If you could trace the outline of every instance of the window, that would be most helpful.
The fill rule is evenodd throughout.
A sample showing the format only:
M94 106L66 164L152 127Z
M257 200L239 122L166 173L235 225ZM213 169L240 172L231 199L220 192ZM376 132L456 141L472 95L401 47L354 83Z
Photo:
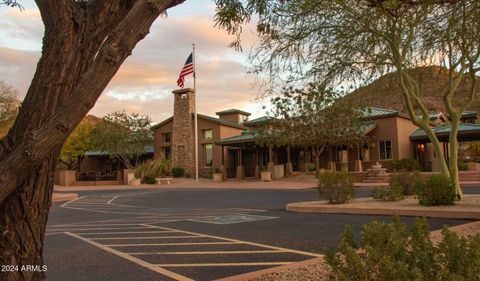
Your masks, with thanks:
M163 136L163 141L166 143L171 142L171 134L169 133L165 133L161 135Z
M212 140L213 136L212 129L207 129L203 131L204 133L204 140Z
M338 147L337 148L337 162L344 163L348 163L348 151L346 146L340 146Z
M380 156L380 160L384 160L393 159L392 152L392 141L390 140L382 140L384 141L379 141Z
M242 124L243 124L243 123L248 121L248 116L244 115L239 115L239 123Z
M213 156L213 145L211 144L205 144L204 147L204 152L205 166L212 166Z
M171 155L171 148L169 147L164 147L163 150L163 154L165 158L166 159L170 159Z

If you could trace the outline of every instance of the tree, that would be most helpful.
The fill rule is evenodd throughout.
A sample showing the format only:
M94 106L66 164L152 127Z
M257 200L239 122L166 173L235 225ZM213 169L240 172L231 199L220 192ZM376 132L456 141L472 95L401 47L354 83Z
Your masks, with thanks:
M110 158L118 158L129 170L138 165L138 160L141 155L145 154L145 147L153 144L153 134L151 128L152 121L149 117L133 113L129 115L124 111L119 111L108 114L102 120L93 130L92 137L93 145L95 149L109 154Z
M75 170L79 168L82 160L88 150L89 151L95 150L95 147L93 143L93 131L96 125L94 121L86 116L79 124L69 136L63 146L60 155L60 161L66 165L69 170Z
M277 97L271 98L272 107L269 111L269 116L272 121L267 124L257 132L259 140L263 143L273 143L277 145L285 145L311 148L315 159L315 164L317 176L319 175L319 168L320 156L327 146L349 145L357 143L361 141L363 137L363 133L361 127L363 123L362 118L362 111L348 103L344 102L336 102L342 97L341 93L335 91L318 84L309 83L304 89L284 88L281 95Z
M461 115L473 102L478 93L477 86L480 67L480 30L478 22L480 15L480 2L471 0L443 1L409 1L403 0L381 1L365 1L342 0L328 1L302 0L298 1L260 0L237 1L217 0L217 25L238 36L233 46L240 45L241 26L249 21L254 13L258 16L257 30L261 40L252 57L255 72L267 74L271 81L288 82L299 80L313 80L331 84L348 83L359 85L388 72L396 71L408 113L413 123L425 131L439 160L441 174L451 178L455 184L458 199L463 198L458 179L458 145L457 136ZM449 136L450 152L450 163L448 164L439 141L429 124L429 113L423 102L422 91L417 80L408 73L406 69L428 65L442 65L450 78L443 88L443 98L447 112L451 119L451 131ZM459 88L460 83L467 86Z
M17 92L13 88L2 81L0 81L0 138L7 134L8 131L12 125L17 116L20 103Z
M0 221L0 264L20 265L43 265L42 255L44 235L51 199L55 166L62 146L68 136L92 107L121 65L132 52L137 43L145 37L155 19L169 8L182 3L185 0L94 0L84 1L62 0L36 0L45 28L42 51L33 79L19 111L19 115L8 134L0 140ZM3 280L41 280L45 273L19 271L1 275ZM16 0L3 0L0 4L15 5Z

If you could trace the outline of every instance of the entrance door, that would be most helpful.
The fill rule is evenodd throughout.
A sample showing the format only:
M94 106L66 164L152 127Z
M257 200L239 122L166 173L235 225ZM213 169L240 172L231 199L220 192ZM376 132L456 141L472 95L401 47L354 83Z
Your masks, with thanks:
M426 144L422 143L417 143L415 147L415 149L414 158L418 160L419 163L422 170L423 171L428 171L429 169L428 165L427 165L425 148Z
M242 159L244 167L245 173L245 177L254 177L255 175L255 170L256 162L255 151L253 150L243 150L242 153Z

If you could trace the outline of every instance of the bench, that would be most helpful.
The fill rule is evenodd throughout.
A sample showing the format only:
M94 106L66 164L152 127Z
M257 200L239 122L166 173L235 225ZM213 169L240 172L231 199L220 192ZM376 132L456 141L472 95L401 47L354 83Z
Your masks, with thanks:
M172 182L173 178L156 178L156 184L158 185L165 184L169 185L167 184L171 184L171 180Z

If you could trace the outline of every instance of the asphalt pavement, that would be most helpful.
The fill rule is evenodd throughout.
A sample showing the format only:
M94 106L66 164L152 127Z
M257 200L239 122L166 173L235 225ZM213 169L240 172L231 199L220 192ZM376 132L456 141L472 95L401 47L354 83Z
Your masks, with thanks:
M108 281L163 280L211 280L313 258L322 254L327 249L335 249L340 235L346 224L351 226L358 240L360 236L362 225L375 220L388 222L392 217L359 215L290 213L285 211L286 203L317 200L318 196L315 190L176 189L161 188L157 190L129 191L87 191L79 193L80 198L76 201L53 204L48 221L44 255L47 268L47 280L53 281L100 280ZM451 226L470 222L467 220L427 219L432 231L446 225ZM370 190L357 190L357 197L369 196ZM480 193L480 188L465 188L465 193ZM416 218L404 217L403 221L410 224Z

